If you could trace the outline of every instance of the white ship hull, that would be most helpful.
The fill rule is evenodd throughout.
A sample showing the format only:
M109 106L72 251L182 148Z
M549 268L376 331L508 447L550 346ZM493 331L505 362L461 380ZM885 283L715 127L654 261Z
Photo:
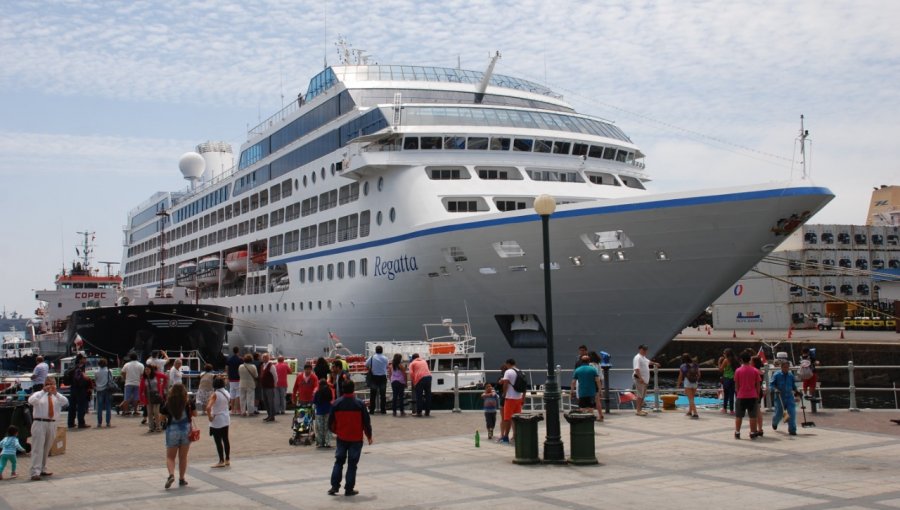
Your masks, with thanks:
M654 353L728 287L785 238L771 231L781 219L818 210L832 195L824 188L764 186L712 192L647 196L639 200L617 200L561 206L550 220L551 265L552 279L556 362L568 369L580 344L611 353L614 367L629 366L638 344L648 343ZM319 355L326 347L329 331L337 333L346 346L359 353L368 339L416 339L422 323L448 317L469 320L490 369L512 356L525 368L546 368L545 348L513 348L501 330L496 316L532 314L545 324L540 219L531 211L518 214L493 215L426 226L404 235L287 259L288 273L295 276L301 268L339 260L367 258L371 261L405 259L401 272L390 273L370 266L369 276L295 287L281 293L211 300L217 304L239 308L253 302L258 312L236 312L231 345L272 343L282 352L300 357ZM582 241L581 234L621 229L635 245L623 250L627 259L604 261ZM525 251L522 257L500 259L491 243L515 239ZM462 248L468 260L449 263L442 250L450 246ZM576 267L569 258L581 256L583 265ZM482 274L481 268L494 268L496 274ZM664 252L667 260L659 260L659 252ZM514 265L526 270L509 270Z

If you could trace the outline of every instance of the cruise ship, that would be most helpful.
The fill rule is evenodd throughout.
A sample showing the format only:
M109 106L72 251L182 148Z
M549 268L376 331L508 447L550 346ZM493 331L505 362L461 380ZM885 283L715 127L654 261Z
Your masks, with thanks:
M130 289L176 284L191 290L200 302L228 307L235 322L229 345L270 345L279 352L303 358L320 355L335 336L354 352L362 352L366 341L417 339L423 324L450 318L470 323L491 369L512 356L525 368L546 369L542 226L533 206L536 196L550 194L558 205L549 220L556 362L570 369L579 344L610 353L613 365L627 367L641 342L655 352L799 226L834 197L830 191L806 180L657 195L646 189L650 180L643 152L616 123L575 111L561 96L541 84L492 72L497 57L482 71L406 65L372 65L360 62L329 66L313 77L298 99L250 130L236 157L227 143L207 141L182 157L178 165L191 186L178 192L158 192L129 213L125 229L124 286ZM162 248L166 255L162 276L158 257ZM697 161L717 172L713 161Z

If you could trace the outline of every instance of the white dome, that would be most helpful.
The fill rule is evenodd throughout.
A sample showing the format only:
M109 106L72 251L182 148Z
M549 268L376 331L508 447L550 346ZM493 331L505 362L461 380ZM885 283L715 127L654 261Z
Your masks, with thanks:
M187 152L180 157L179 164L179 168L185 179L192 180L198 180L205 170L206 164L205 160L201 155L195 152Z

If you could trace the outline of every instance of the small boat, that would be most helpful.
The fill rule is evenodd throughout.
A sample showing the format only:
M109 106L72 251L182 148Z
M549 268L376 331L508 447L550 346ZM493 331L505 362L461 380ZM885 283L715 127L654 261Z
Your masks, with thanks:
M247 271L248 254L247 250L239 250L227 254L225 259L228 270L237 273L246 273Z
M178 286L190 288L195 288L198 286L197 277L197 263L193 261L188 261L178 265L177 270L176 281Z
M210 256L200 259L197 269L197 283L206 286L213 285L217 285L219 281L219 271L222 267L221 260L218 256Z
M35 359L38 354L38 349L32 345L32 342L20 336L17 332L13 330L3 336L0 346L0 368L7 371L32 370L35 365Z
M424 324L425 339L408 341L366 341L366 359L374 353L377 346L382 346L384 355L390 360L396 352L403 356L404 361L408 361L413 354L418 354L427 362L432 373L432 392L446 392L453 391L455 378L454 367L459 367L458 388L482 388L486 380L484 369L484 353L476 352L476 337L471 334L470 324L466 323L455 323L450 319L445 319L439 324Z

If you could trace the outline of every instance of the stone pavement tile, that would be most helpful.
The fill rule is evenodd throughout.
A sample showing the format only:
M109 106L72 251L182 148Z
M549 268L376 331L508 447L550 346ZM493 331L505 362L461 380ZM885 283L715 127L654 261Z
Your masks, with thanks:
M887 506L896 508L900 508L900 498L897 498L893 499L877 501L879 504Z
M531 498L522 496L524 497L499 497L478 501L467 501L454 503L454 499L450 498L439 505L435 506L422 506L423 509L433 508L446 509L498 508L526 508L530 510L551 510L563 508L582 508L582 506L568 506L562 501L557 501Z

